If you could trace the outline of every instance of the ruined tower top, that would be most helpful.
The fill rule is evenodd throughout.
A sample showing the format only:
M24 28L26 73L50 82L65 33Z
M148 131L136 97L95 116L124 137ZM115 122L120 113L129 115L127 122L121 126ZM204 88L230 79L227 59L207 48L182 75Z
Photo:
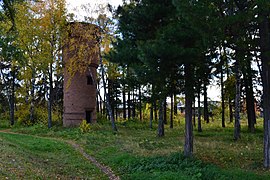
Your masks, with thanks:
M90 66L88 65L97 67L98 65L98 58L94 58L99 55L98 54L99 49L98 46L98 38L99 30L98 26L92 24L80 22L71 22L68 26L68 39L66 44L68 51L67 53L69 57L69 63L76 63L74 64L68 64L65 66L69 66L76 65L72 68L78 68L82 69L85 67Z

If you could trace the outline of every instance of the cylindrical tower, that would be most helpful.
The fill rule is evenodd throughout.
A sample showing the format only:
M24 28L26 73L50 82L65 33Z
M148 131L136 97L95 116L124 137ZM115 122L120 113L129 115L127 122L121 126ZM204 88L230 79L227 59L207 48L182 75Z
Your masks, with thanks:
M94 25L85 23L70 23L68 27L69 35L66 43L63 49L64 73L64 103L63 124L65 127L72 126L77 126L81 123L83 119L90 123L96 121L96 83L97 71L98 63L99 49L97 45L97 37L98 27Z

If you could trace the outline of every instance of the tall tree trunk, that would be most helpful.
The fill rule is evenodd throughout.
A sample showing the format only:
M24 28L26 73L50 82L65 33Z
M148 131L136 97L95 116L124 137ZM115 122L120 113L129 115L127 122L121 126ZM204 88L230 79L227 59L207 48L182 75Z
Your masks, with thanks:
M158 128L158 137L160 137L164 136L164 111L163 113L164 109L164 101L162 98L159 102L159 113Z
M11 126L13 126L15 122L14 113L15 115L14 111L15 113L15 70L13 70L11 71L12 77L11 89L10 102L10 122Z
M156 102L158 101L154 100L154 105L153 103L154 107L154 116L156 122L157 120L157 103Z
M115 107L115 119L117 122L118 118L118 106L116 102Z
M184 154L187 158L187 156L192 156L193 152L193 135L192 116L192 109L193 95L194 97L193 90L193 79L192 81L193 73L193 69L191 65L190 64L186 64L185 67L185 108L186 106L185 115L185 137Z
M173 92L171 95L171 107L170 111L171 109L170 116L170 128L173 128L173 121L174 113L173 106L174 108L174 103L173 98L174 100L173 96Z
M105 71L103 63L103 59L101 54L101 50L99 46L99 58L100 62L99 62L101 70L101 76L103 84L104 89L105 103L106 107L109 117L109 118L111 122L112 129L113 131L117 131L117 128L115 122L114 116L112 110L112 108L110 102L110 97L108 93L107 93L105 77Z
M236 87L235 104L235 116L234 133L234 140L238 140L240 137L240 132L241 128L240 123L240 102L241 98L240 89L241 84L240 73L239 60L236 60L235 65L235 71L236 83Z
M133 89L132 98L133 96L132 103L132 117L135 118L136 116L136 102L135 93L135 89Z
M261 18L262 22L260 22L259 26L260 40L262 67L262 71L263 77L262 75L263 87L263 105L264 125L264 167L269 169L270 165L270 77L270 55L269 57L270 49L270 38L269 21L268 17L269 13L266 13L262 11L260 15L258 16ZM261 8L263 7L258 7Z
M196 127L196 108L195 101L195 97L194 95L193 104L192 112L193 118L193 126Z
M103 101L101 97L102 96L99 96L100 102L99 102L101 115L102 114L104 113L102 112L106 110L103 109Z
M229 118L231 124L233 121L233 110L232 99L229 95L228 101L229 111ZM229 58L227 56L226 49L224 49L225 55L226 68L226 72L227 78L230 76L229 69Z
M230 121L232 124L233 120L233 106L232 101L233 100L229 99L229 111Z
M102 100L100 97L100 92L99 94L100 87L99 86L99 82L94 81L92 81L97 83L95 85L97 89L96 96L96 109L97 113L103 114L102 113L102 109L100 105ZM92 78L93 80L93 77Z
M164 103L164 107L163 105L164 109L163 111L164 113L164 124L167 124L167 102L165 97Z
M149 125L151 129L153 128L152 123L153 125L153 114L154 116L153 111L153 103L151 103L150 112L150 124Z
M118 108L117 99L117 95L116 95L113 100L114 100L113 107L114 109L115 121L119 120L118 119ZM114 92L115 94L115 89L113 90Z
M113 89L113 81L110 79L107 80L108 84L108 94L107 92L109 99L110 105L112 113L112 114L115 120L115 109L114 104Z
M141 122L142 120L142 96L141 98L142 94L141 92L141 88L139 85L139 118Z
M11 70L12 82L11 80L11 92L8 90L10 90L8 87L6 94L7 92L8 97L9 111L10 125L13 126L15 121L14 120L15 104L15 71ZM3 78L3 79L5 86L9 86L7 85L10 84L10 82L3 76L5 76L3 72L3 70L4 69L0 68L0 73L2 74Z
M202 132L201 119L201 106L200 101L201 101L200 97L201 89L201 83L199 80L198 85L198 132Z
M222 117L222 127L225 128L225 104L224 89L224 78L223 65L224 63L223 58L225 57L221 57L221 99L222 103L221 101L222 105L221 109Z
M132 118L131 117L131 94L129 89L128 91L128 119Z
M34 100L35 96L34 98L35 83L35 77L34 72L32 72L31 85L31 90L30 95L31 93L30 98L31 96L30 107L30 121L33 125L35 123L34 120ZM32 71L34 71L33 68Z
M261 62L260 59L260 55L258 55L258 52L255 52L255 56L256 62L259 72L260 76L263 77L262 67L262 63L259 62Z
M254 104L255 104L253 89L252 76L252 72L250 61L248 61L246 67L244 67L245 71L244 76L244 80L246 95L247 114L248 118L248 128L250 132L254 133L255 131L255 127L256 117Z
M207 122L205 123L209 123L209 117L208 102L207 87L206 81L205 83L204 81L203 88L204 94L203 92L204 98L204 120Z
M122 94L123 98L123 119L126 120L126 97L125 84L123 84L123 96Z
M48 100L48 128L51 128L52 126L52 107L53 97L52 93L53 85L53 76L52 78L53 74L52 75L53 71L52 64L51 62L49 65L49 85Z
M104 95L103 100L104 98L103 107L103 115L106 115L107 118L107 115L106 110L107 112L106 103L106 94L104 92L104 94L103 97ZM104 89L106 88L105 86Z
M174 111L174 115L177 115L177 96L175 92L174 94L174 107L173 105Z

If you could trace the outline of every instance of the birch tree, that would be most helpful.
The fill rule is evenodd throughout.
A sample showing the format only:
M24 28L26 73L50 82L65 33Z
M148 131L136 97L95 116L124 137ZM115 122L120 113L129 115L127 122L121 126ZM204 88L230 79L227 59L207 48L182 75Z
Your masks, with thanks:
M15 93L16 87L15 89L16 84L19 66L19 62L23 59L21 56L21 52L19 48L15 43L17 37L16 32L16 25L15 20L16 14L15 7L17 3L24 2L19 0L11 1L4 0L1 5L0 14L0 29L1 27L0 34L0 74L3 86L3 91L7 98L9 106L10 122L11 125L14 125L15 121Z
M22 77L24 79L24 83L26 102L30 107L30 119L31 123L35 123L36 120L34 119L36 94L37 82L40 77L44 77L46 81L46 97L48 104L48 127L52 127L52 107L53 99L54 77L56 75L56 71L62 63L61 60L62 40L64 36L64 29L66 24L65 7L65 0L50 0L48 1L37 1L39 2L29 1L25 2L16 6L17 13L15 21L18 34L17 43L24 53L25 62L23 62Z

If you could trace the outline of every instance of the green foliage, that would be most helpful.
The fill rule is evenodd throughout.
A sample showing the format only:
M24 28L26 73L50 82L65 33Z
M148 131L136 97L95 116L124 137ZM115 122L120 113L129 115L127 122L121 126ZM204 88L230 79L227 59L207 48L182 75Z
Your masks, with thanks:
M27 105L23 105L18 108L18 109L15 113L15 114L17 121L16 127L17 126L30 126L34 124L30 121L30 115L29 106ZM48 112L46 108L41 106L35 108L34 117L33 116L35 124L37 124L46 125L48 120ZM56 125L62 125L62 117L60 117L57 111L54 111L52 115L53 124Z
M8 113L1 113L0 116L0 129L3 129L1 128L5 129L10 127L9 113L8 115Z
M79 128L82 133L86 133L89 132L91 127L89 123L87 123L87 122L84 118L84 121L83 119L79 127Z
M238 170L231 171L223 170L219 167L208 163L204 163L198 159L190 158L184 158L183 154L175 153L168 156L159 156L151 157L139 158L133 161L123 168L122 171L125 175L123 176L128 179L135 176L143 178L143 174L149 176L145 179L151 179L157 174L161 175L162 179L167 179L166 178L170 177L170 179L178 179L179 174L181 179L198 179L205 180L220 179L224 180L235 179L262 179L265 177L260 177L255 174L251 173L243 174ZM248 174L248 178L246 175Z
M106 115L105 115L101 113L97 113L97 120L98 124L104 125L105 123L106 125L110 124L109 120L107 119Z
M223 174L222 174L218 168L212 165L206 164L198 160L194 159L188 159L186 158L181 154L176 153L169 156L162 156L143 158L133 162L127 166L123 168L123 172L130 174L136 173L155 172L172 172L177 173L171 177L177 178L176 174L181 174L192 179L229 179L229 177L227 177Z
M32 122L30 120L30 113L28 108L23 108L19 109L16 113L17 125L20 126L26 126L24 125L28 126L32 125ZM26 107L25 105L24 107Z
M236 81L235 76L229 76L225 82L224 81L225 89L225 98L227 98L234 99L235 97L235 92L236 94L235 89L235 85Z

